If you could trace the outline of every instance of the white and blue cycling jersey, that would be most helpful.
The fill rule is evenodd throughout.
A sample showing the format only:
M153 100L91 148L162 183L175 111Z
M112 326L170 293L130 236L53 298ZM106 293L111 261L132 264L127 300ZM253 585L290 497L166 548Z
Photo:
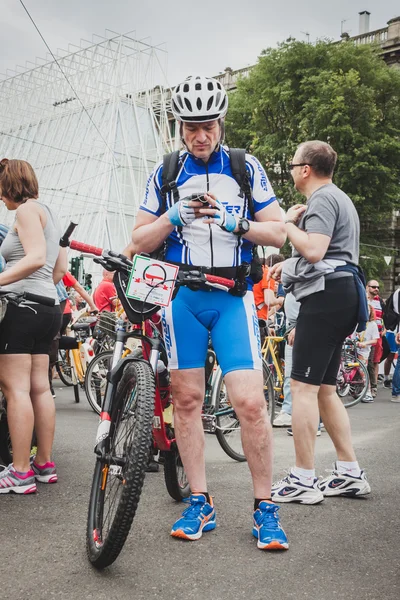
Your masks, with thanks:
M216 224L205 224L202 219L196 219L192 224L181 227L176 227L167 239L167 247L165 260L185 264L207 267L230 267L237 266L244 262L251 262L253 244L245 239L223 230ZM225 146L214 152L206 163L187 152L182 153L180 159L181 166L176 179L180 200L195 193L200 194L207 192L213 193L225 206L227 211L240 218L244 217L251 219L248 203L232 174L228 150ZM246 165L250 178L255 214L277 200L272 187L263 168L257 159L251 155L246 154ZM139 208L156 216L162 215L163 201L161 194L162 180L162 163L155 168L148 181L144 200ZM173 203L172 194L168 194L165 207L167 211Z

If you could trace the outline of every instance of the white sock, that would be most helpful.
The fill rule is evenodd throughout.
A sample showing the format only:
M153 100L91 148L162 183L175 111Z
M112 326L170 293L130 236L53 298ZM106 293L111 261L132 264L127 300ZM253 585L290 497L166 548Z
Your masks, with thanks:
M295 476L299 478L301 484L308 486L312 486L314 482L315 476L315 469L308 470L294 466L291 471Z
M389 375L385 375L384 378L385 381L389 380Z
M336 463L336 468L339 473L344 474L350 475L356 477L360 477L361 473L361 470L357 461L353 462L339 461L339 459Z

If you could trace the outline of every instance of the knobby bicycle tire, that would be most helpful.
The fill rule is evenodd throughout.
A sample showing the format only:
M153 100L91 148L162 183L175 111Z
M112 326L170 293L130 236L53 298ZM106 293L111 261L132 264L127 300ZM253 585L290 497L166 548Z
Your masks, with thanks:
M108 371L110 370L113 351L105 351L96 355L89 364L85 374L84 388L87 399L94 412L100 415L107 381L106 378Z
M186 476L177 446L172 446L170 450L163 453L164 461L164 477L167 490L171 498L179 502L190 495L190 487Z
M243 450L239 451L235 450L229 442L229 435L233 433L237 436L240 436L240 422L233 410L232 415L232 426L223 424L223 417L216 417L216 436L221 447L230 458L239 462L244 462L246 459ZM268 406L269 417L272 423L275 413L275 395L274 386L271 373L267 364L264 359L262 364L263 372L264 396ZM227 401L226 392L222 391L224 386L222 374L220 370L216 376L214 384L216 386L215 399L215 414L219 411Z
M152 436L152 423L154 411L154 401L155 385L153 372L149 364L140 361L127 364L117 390L112 408L110 434L107 439L106 458L97 458L93 479L89 505L87 528L87 554L92 565L98 569L103 569L113 563L121 552L131 527L139 501L145 476ZM105 529L105 521L112 507L110 507L105 515L106 500L112 498L116 503L114 516L110 517L107 533ZM119 457L120 465L116 464L118 452L122 453ZM120 450L117 446L122 440L122 445ZM122 436L127 430L126 439ZM116 492L113 484L117 484Z
M71 375L71 366L69 360L67 357L67 351L63 350L59 350L58 355L58 359L55 366L60 379L64 385L69 386L73 386L73 383Z

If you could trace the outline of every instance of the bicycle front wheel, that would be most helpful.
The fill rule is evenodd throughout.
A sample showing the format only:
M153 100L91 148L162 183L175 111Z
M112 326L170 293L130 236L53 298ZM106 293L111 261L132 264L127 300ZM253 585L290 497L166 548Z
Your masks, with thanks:
M154 409L155 382L153 373L149 364L137 361L126 366L115 396L112 410L110 432L106 442L106 456L97 459L93 479L89 505L87 528L87 552L90 562L98 569L103 569L113 563L121 552L131 527L138 505L144 480L152 438L152 424Z
M243 449L241 439L241 429L239 420L230 402L222 374L220 369L215 377L215 391L213 395L215 399L216 435L221 447L229 457L239 462L244 462L246 459ZM268 410L269 417L272 422L275 412L275 395L274 386L271 373L266 362L263 359L263 391Z

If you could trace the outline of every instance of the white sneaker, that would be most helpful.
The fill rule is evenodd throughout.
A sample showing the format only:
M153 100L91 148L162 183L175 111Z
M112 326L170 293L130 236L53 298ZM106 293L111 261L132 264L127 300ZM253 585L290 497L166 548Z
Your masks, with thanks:
M392 395L391 399L390 401L394 403L400 403L400 396Z
M298 502L302 504L315 504L324 500L324 495L318 487L318 478L315 478L312 486L303 485L298 478L291 471L288 476L272 485L271 495L271 499L275 502L287 503L292 502Z
M292 416L287 413L283 411L280 411L280 412L276 418L274 419L273 424L274 427L290 427L292 424Z
M332 471L329 476L319 481L318 486L324 496L337 496L339 495L352 497L370 494L371 489L363 470L358 478L347 474L342 474L337 471L336 463L334 463Z

